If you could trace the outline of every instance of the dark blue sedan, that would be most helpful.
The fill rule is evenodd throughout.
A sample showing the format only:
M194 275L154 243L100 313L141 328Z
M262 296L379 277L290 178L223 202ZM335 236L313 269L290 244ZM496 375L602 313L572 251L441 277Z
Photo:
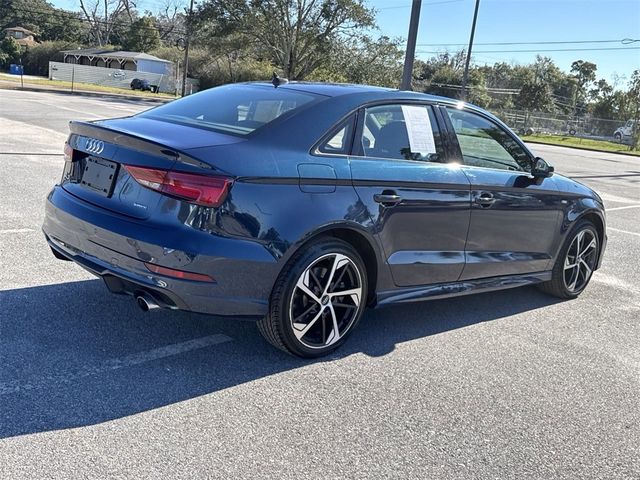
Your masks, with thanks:
M536 284L560 298L575 298L585 289L594 270L599 267L606 242L604 207L598 195L589 188L557 174L543 159L535 157L512 131L498 119L477 107L445 98L368 86L292 83L275 87L267 82L220 86L130 117L92 122L71 122L62 178L48 196L43 230L56 258L73 261L102 278L111 292L133 295L143 310L165 308L257 319L260 331L272 345L298 356L316 357L337 348L355 328L365 308Z

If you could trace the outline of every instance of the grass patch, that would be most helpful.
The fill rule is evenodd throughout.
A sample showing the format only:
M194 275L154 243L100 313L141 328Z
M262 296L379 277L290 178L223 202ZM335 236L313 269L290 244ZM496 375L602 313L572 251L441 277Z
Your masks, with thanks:
M154 93L108 86L74 82L73 86L75 91L83 91L105 93L114 93L142 97L159 98L176 99L174 95L163 93ZM28 86L35 85L40 85L54 87L71 91L71 82L58 80L51 80L44 78L34 78L30 77L24 79L24 84ZM0 73L0 80L4 81L8 81L20 84L20 76Z
M602 140L597 140L572 136L533 134L535 135L521 136L521 140L547 144L601 151L604 152L617 152L631 155L640 156L640 151L636 150L630 150L628 145Z

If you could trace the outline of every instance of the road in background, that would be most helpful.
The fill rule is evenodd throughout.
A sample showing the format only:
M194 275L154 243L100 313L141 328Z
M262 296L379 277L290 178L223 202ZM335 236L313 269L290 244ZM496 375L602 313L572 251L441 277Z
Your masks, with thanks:
M557 167L556 171L595 187L608 206L609 244L604 264L580 299L566 303L527 288L369 311L347 344L328 359L307 362L278 352L262 340L253 323L178 312L141 313L130 298L110 295L103 284L74 264L54 260L40 232L45 196L62 173L62 149L69 119L93 119L132 114L152 104L34 92L0 91L0 454L0 478L76 478L80 477L179 478L362 478L640 478L640 466L640 162L638 158L538 145L530 147Z

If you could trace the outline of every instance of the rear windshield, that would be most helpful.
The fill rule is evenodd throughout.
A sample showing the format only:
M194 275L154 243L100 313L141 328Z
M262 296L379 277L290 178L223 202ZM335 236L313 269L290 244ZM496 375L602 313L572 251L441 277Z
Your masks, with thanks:
M267 124L284 114L316 99L316 95L278 88L262 86L239 85L235 84L213 88L155 108L141 114L139 116L211 130L239 135L246 135Z

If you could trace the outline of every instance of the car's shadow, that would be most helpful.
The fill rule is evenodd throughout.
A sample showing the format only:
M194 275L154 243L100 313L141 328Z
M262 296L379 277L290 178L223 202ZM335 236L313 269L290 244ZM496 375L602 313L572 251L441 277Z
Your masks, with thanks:
M281 372L309 365L312 361L298 359L279 352L262 340L253 322L166 311L142 313L130 298L110 295L99 280L94 280L4 291L0 291L0 438L94 424L131 415L210 393ZM556 301L532 288L522 288L513 290L368 311L359 327L346 344L329 358L315 361L330 361L359 352L373 356L386 355L400 343L550 305ZM166 354L164 347L200 338L220 338L212 335L226 335L233 340L198 349L190 349L174 355ZM146 358L144 352L161 352Z

